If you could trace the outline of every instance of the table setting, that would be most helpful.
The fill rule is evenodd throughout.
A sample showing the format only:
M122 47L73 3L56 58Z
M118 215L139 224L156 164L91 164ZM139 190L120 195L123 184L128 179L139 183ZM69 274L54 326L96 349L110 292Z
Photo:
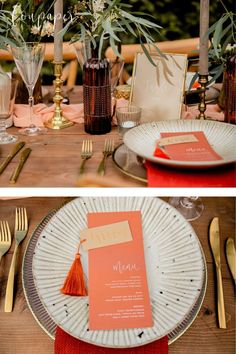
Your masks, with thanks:
M232 333L233 319L229 314L233 309L233 291L235 255L235 248L232 234L233 198L202 198L205 207L203 213L192 225L173 207L169 204L167 198L161 199L154 197L82 197L73 199L53 198L31 198L0 201L1 210L5 206L6 212L1 213L0 234L1 276L4 284L1 295L1 320L7 324L13 314L17 333L18 321L26 317L29 324L28 331L34 328L32 335L41 334L47 344L44 353L76 353L80 351L84 353L106 352L163 353L176 353L184 349L184 344L194 352L194 331L201 331L200 327L212 328L208 339L213 351L217 344L213 340L215 336L224 337L223 331L228 331L229 348L228 353L233 352L233 337ZM132 299L137 294L133 286L140 287L139 281L126 277L120 267L127 251L129 256L136 246L139 250L131 258L139 257L138 263L141 268L143 258L149 296L145 311L131 317L132 300L126 301L129 293ZM128 221L133 239L117 240L118 244L97 244L95 249L77 248L82 238L90 239L94 233L114 232ZM80 255L81 265L85 280L86 295L74 295L62 293L62 287L75 259L76 254ZM121 309L117 301L112 301L108 312L100 307L114 296L126 298L125 304L128 315L111 317L110 310ZM119 278L109 279L99 258L106 256L105 267L117 261L116 251L119 260L114 269L119 269ZM218 310L212 291L217 291L216 281L214 286L213 270L214 266L213 255L217 261L217 269L222 271L223 279L217 272L218 286L218 296L221 306ZM110 329L106 330L107 320L99 315L97 325L100 330L91 330L92 318L96 319L97 312L105 311L109 316ZM7 253L12 241L12 249L14 246L12 230L15 230L16 243L14 255ZM121 282L122 276L124 284L131 283L124 293L117 281ZM15 270L17 279L14 292L11 284ZM207 308L216 313L214 319L207 316ZM8 342L3 341L3 354L7 353ZM146 322L147 326L136 327L135 322L140 323L139 315L142 323ZM7 333L1 324L0 332L3 339ZM107 282L117 285L110 287L113 295L109 295ZM211 244L213 256L209 247L207 233L210 224L209 239ZM99 290L100 285L107 288L104 296ZM228 209L228 224L222 217ZM152 327L147 316L151 308ZM35 208L38 203L43 206L36 212ZM19 312L23 300L25 310ZM223 239L227 246L225 252L222 244ZM13 331L13 341L19 342ZM222 205L221 210L217 212L217 205ZM200 345L204 348L207 342L203 341ZM145 292L144 281L141 291ZM18 229L22 233L19 240ZM14 211L17 217L14 223ZM21 266L22 279L19 272ZM133 271L141 271L138 267ZM105 241L104 235L101 240Z
M10 155L15 165L14 155L9 143L26 143L28 161L24 166L16 171L17 179L2 172L0 186L73 187L83 185L84 174L94 174L95 181L100 174L98 157L95 165L93 153L81 174L80 164L84 161L84 142L90 139L93 143L93 150L103 160L106 140L115 140L109 153L113 157L107 168L107 178L109 186L109 175L108 168L112 168L111 175L115 177L113 186L132 186L165 187L235 187L235 154L234 143L236 135L233 115L228 121L218 105L207 104L208 89L207 84L216 78L209 75L209 61L212 56L212 48L209 49L209 34L216 35L212 28L209 29L209 2L201 0L200 7L199 60L197 73L190 79L186 72L188 59L186 54L161 53L154 41L153 37L146 32L147 27L159 34L161 27L154 22L133 15L127 10L122 2L113 4L95 1L93 5L85 3L75 6L69 21L61 0L56 0L51 5L47 2L40 8L35 7L36 14L44 8L46 16L37 18L31 17L21 5L15 8L11 19L6 11L1 10L1 20L4 26L1 44L11 54L20 75L27 88L29 96L29 105L14 104L16 85L1 68L0 79L2 90L9 93L0 99L3 109L9 108L0 121L5 125L1 132L1 173ZM187 133L191 135L193 131L202 132L211 148L219 155L217 163L211 154L204 162L203 157L196 153L199 159L193 162L194 154L181 158L180 145L173 143L172 148L180 153L171 156L159 151L159 156L155 157L158 140L163 134L171 134L175 132L181 135ZM63 38L69 29L77 24L78 32L72 36L71 42L81 67L83 79L82 104L80 87L80 99L76 98L76 103L64 104L62 72L63 62ZM53 104L48 106L42 103L35 105L33 91L42 67L46 44L42 39L53 34L54 38L54 83L52 95ZM136 53L130 85L118 85L125 67L121 54L121 41L118 36L119 32L128 32L133 35L133 26L137 27L145 39L147 47L140 41L142 52ZM190 86L197 80L197 88L193 85L192 91L198 96L199 105L194 107L184 105L183 97L192 90L186 89L186 79ZM109 38L111 47L116 56L115 62L109 62L104 53L104 38ZM47 171L47 176L38 173L34 166L39 164L39 157L43 156L42 171ZM30 17L31 31L22 20L23 16ZM17 26L19 32L15 33L15 27L8 31L9 20ZM126 18L118 31L116 18ZM9 119L13 121L15 127L7 128ZM63 169L62 155L66 160L67 170ZM110 15L113 10L116 15L113 19ZM153 136L149 142L150 130ZM104 179L106 183L106 174L103 170ZM19 161L27 161L24 156ZM227 14L225 22L231 17ZM76 151L78 156L78 162L75 158ZM100 147L95 146L98 140ZM193 149L190 145L185 149ZM75 87L72 91L78 92Z

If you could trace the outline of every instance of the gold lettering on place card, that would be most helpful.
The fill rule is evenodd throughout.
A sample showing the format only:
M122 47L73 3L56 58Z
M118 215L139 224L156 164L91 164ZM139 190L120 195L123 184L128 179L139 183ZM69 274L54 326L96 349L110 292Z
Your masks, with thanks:
M165 146L177 144L186 143L197 142L198 140L196 136L192 134L188 134L190 135L183 135L168 137L162 138L157 141L159 146Z
M122 243L132 241L133 239L128 221L123 221L125 222L120 222L98 227L93 228L85 229L80 232L80 236L81 240L85 240L82 245L85 250L93 249Z

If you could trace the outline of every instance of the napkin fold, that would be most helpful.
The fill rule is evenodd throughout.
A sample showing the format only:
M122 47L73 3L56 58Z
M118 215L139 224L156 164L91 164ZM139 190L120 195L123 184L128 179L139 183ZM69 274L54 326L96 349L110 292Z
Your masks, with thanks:
M210 105L207 105L206 108L205 115L210 118L217 121L224 121L224 113L218 105L219 104L214 104ZM196 116L197 118L199 114L198 105L190 106L183 105L182 112L182 116L181 114L182 119L196 119Z
M133 348L117 349L108 348L96 346L79 340L71 336L67 333L63 331L60 327L57 327L56 332L54 347L54 353L57 354L168 354L168 337L166 336L154 342L138 347Z
M55 105L47 106L44 104L36 104L33 109L33 123L37 126L43 126L45 122L46 122L52 119L55 108ZM83 103L79 104L72 104L68 105L62 104L61 106L64 116L69 120L75 123L84 123L84 116ZM14 125L17 127L26 127L30 125L29 112L29 106L22 104L15 104L14 109L13 117ZM206 115L215 120L224 121L224 114L218 105L207 105ZM194 119L199 115L198 106L190 106L192 107L183 106L182 113L182 119ZM114 105L117 107L127 106L129 102L123 98L118 100L113 100L113 111L114 109ZM116 117L114 114L113 120L113 124L117 125Z
M49 121L53 116L55 108L55 105L47 106L44 104L36 104L33 109L33 115L32 119L33 123L37 126L43 126L45 122ZM83 123L84 119L83 115L84 113L83 108L83 104L74 104L68 105L62 104L61 106L64 115L67 119L76 123ZM30 125L29 110L29 105L17 104L14 107L14 116L13 114L14 125L17 127L26 127Z
M33 115L32 119L33 123L37 126L44 126L44 123L48 121L53 118L55 108L55 104L48 107L44 104L38 104L33 107ZM84 110L82 102L81 104L69 104L71 105L62 104L61 107L65 118L75 123L84 123ZM22 104L15 104L14 109L13 117L14 125L17 127L26 127L30 125L29 110L29 106ZM118 101L113 100L113 110L115 105L116 107L120 107L128 105L128 100L123 99L116 100ZM116 117L114 114L113 120L113 124L117 125Z
M224 166L205 170L189 169L180 169L170 168L163 166L159 164L154 164L148 161L147 160L146 164L148 183L148 187L152 187L177 188L175 187L186 188L190 187L199 188L213 188L236 187L236 165L234 164L228 166Z

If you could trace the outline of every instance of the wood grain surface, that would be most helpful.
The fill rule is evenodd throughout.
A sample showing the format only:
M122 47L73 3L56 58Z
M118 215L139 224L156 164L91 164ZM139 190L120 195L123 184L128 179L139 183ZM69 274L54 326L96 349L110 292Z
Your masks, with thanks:
M200 218L192 223L202 245L207 260L208 276L208 282L206 296L202 307L196 319L187 332L169 347L169 354L197 354L201 353L216 354L235 354L235 295L233 283L226 260L224 249L227 237L234 237L235 231L235 198L225 197L219 197L217 198L202 198L205 206L205 210ZM12 233L14 229L14 212L16 206L26 206L29 218L29 231L19 250L18 265L18 271L16 277L16 283L14 299L14 307L12 313L4 313L4 300L7 278L14 247L14 241L9 252L3 258L0 267L0 354L53 354L53 342L38 325L32 315L27 305L23 294L20 269L25 248L30 237L35 227L39 224L40 220L50 212L54 208L71 199L62 197L52 198L43 198L32 198L12 200L0 200L0 219L9 221ZM214 216L220 217L222 269L227 326L226 330L219 329L217 323L216 304L215 300L216 294L216 286L213 260L209 246L208 237L208 230L210 222ZM169 198L163 198L165 201Z
M79 179L79 167L82 161L80 156L83 139L92 139L94 152L93 157L86 162L85 172L96 176L98 166L103 157L102 153L104 145L105 139L110 138L114 139L116 145L120 144L117 128L113 128L112 132L106 135L92 136L84 133L84 129L83 124L76 124L75 126L59 131L49 130L47 134L39 136L30 137L24 136L19 137L20 141L26 141L25 147L30 147L32 151L15 185L9 184L9 180L19 161L19 153L11 162L0 176L0 187L8 187L12 188L25 187L77 187ZM114 184L138 187L143 187L144 184L128 178L118 170L110 157L107 162L106 175L106 179L114 181ZM2 145L0 149L0 164L11 151L13 145ZM17 128L10 128L9 133L17 135Z

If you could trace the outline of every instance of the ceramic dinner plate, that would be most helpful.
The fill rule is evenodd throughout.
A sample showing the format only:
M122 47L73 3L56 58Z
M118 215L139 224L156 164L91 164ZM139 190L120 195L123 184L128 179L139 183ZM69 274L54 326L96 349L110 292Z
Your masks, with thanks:
M186 329L196 315L196 304L201 303L204 296L206 283L206 269L204 257L197 237L191 226L176 210L166 203L156 198L137 198L133 197L115 198L77 198L63 207L43 226L34 248L33 263L33 279L41 301L53 321L67 332L77 338L96 345L115 348L133 347L146 344L168 334L177 329L179 325L187 321ZM142 210L144 246L148 281L154 324L152 328L131 329L103 331L88 331L88 298L62 295L60 290L77 250L80 230L87 227L86 217L88 212L117 211L128 211L131 210ZM86 254L82 254L82 260L85 273L87 273L87 263ZM191 319L189 322L189 314L191 314Z
M175 120L171 121L162 121L143 124L129 131L125 134L123 139L126 146L138 155L155 163L158 163L172 167L179 168L210 168L232 163L236 161L236 151L235 147L236 137L236 126L229 124L220 122L193 120ZM180 161L161 158L153 156L156 146L156 142L160 137L160 132L190 132L192 131L203 131L212 147L222 158L222 160L214 161Z

